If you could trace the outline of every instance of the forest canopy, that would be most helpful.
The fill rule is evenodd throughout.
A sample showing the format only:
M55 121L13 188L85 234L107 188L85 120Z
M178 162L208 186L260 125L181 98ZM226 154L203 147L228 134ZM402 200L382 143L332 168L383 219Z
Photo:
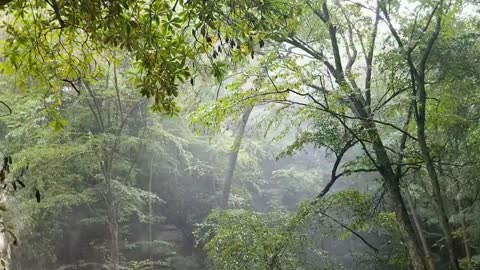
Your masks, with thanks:
M423 270L446 269L480 269L480 183L478 176L480 149L480 6L476 1L460 0L343 0L244 0L224 1L194 0L1 0L1 35L0 150L2 154L0 177L3 187L0 198L0 263L7 269L269 269L406 269Z

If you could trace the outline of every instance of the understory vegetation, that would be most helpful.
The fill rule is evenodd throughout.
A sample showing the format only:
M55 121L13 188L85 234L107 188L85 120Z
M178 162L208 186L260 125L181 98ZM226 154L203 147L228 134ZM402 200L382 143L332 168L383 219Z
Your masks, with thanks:
M137 0L2 0L0 6L0 268L7 270L250 270L379 269L386 270L480 270L480 5L474 0Z

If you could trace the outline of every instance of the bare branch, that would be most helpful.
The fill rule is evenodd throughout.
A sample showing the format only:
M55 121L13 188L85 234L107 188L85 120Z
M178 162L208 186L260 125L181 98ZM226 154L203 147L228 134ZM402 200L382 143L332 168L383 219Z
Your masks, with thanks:
M294 37L289 37L288 39L284 40L285 42L294 46L301 49L309 54L316 59L323 62L322 63L329 69L329 71L335 74L335 68L327 59L323 54L323 53L316 50L312 48L312 47L298 39Z
M386 95L382 96L382 97L379 101L379 102L375 107L373 111L377 111L387 104L393 99L402 93L412 88L409 86L407 87L405 87L395 92L389 97L386 100L382 101ZM387 94L388 92L384 93Z
M418 68L422 77L423 78L425 70L425 66L429 57L430 54L433 48L433 46L439 35L441 27L441 16L437 16L436 21L436 23L434 31L427 44L427 46L424 51ZM440 4L438 4L434 9L431 16L434 14ZM430 16L429 21L432 20ZM425 27L428 27L428 23L427 26Z
M327 217L339 225L343 228L350 232L358 238L370 248L375 252L378 252L379 250L379 249L375 247L367 241L367 240L354 230L350 228L338 220L322 211L318 210L316 212L323 215Z
M337 170L340 165L341 162L345 153L359 141L352 140L348 140L345 144L343 148L337 153L336 154L336 159L332 168L331 174L331 178L329 182L319 194L316 198L321 198L327 194L330 189L336 181L342 174L338 175L337 174Z
M401 173L402 167L400 164L402 163L404 156L404 151L406 147L407 137L408 136L404 133L401 137L400 142L398 164L396 168L396 180L399 181L401 177ZM403 129L406 130L410 122L411 117L413 109L413 103L409 108L408 110L407 117L404 124Z
M397 31L393 25L390 18L389 14L387 10L385 0L379 0L378 3L378 5L382 12L384 16L383 20L385 21L390 31L394 37L398 44L400 48L404 48L404 45Z
M62 18L60 12L60 8L56 0L45 0L52 8L54 12L55 16L59 23L61 28L67 27L65 22Z
M365 96L367 109L370 114L371 112L371 89L372 71L373 57L375 45L376 38L378 29L378 25L380 17L380 11L379 4L377 4L376 13L375 11L376 16L375 17L374 28L371 34L370 43L369 42L368 52L366 56L366 66L367 68L365 82L365 91L366 89Z
M2 117L7 116L12 114L12 110L9 105L4 102L0 100L0 104L4 105L8 110L8 113L6 114L0 115L0 117Z

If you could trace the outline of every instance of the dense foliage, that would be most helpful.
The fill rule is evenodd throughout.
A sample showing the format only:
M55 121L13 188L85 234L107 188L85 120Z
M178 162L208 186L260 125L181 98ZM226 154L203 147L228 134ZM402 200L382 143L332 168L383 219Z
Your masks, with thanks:
M1 13L0 172L0 264L6 269L136 269L266 269L418 269L480 269L480 183L478 176L480 149L480 22L478 2L465 0L371 1L263 0L213 1L197 0L72 0L0 0Z

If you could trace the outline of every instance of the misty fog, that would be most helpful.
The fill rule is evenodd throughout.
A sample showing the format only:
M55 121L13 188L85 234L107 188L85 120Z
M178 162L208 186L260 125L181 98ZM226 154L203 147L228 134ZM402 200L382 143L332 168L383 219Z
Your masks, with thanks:
M0 270L258 270L480 270L480 185L478 169L480 162L480 5L474 0L403 0L237 0L233 1L183 0L0 0Z

